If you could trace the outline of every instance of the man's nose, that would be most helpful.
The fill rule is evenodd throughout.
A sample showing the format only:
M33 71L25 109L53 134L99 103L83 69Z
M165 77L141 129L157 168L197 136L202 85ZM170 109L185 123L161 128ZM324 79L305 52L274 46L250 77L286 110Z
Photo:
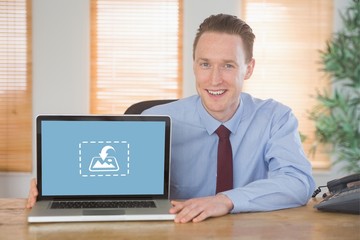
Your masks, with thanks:
M211 76L211 81L212 85L217 85L221 83L222 83L221 70L219 67L215 67L212 69Z

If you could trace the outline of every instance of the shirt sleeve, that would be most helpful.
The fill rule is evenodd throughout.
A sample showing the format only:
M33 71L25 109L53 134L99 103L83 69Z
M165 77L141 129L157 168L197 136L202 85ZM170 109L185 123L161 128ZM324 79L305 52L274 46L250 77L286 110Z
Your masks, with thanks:
M311 196L315 188L315 184L311 173L312 169L311 165L307 159L302 148L298 128L298 124L297 120L290 110L272 124L270 135L265 148L264 158L269 170L267 178L254 181L245 186L224 192L223 193L231 199L234 205L232 213L260 211L268 211L295 207L305 205Z

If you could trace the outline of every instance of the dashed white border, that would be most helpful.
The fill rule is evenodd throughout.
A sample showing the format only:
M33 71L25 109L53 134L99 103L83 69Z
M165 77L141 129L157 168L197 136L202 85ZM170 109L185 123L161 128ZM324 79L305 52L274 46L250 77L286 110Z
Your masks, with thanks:
M113 177L121 176L123 177L129 175L130 173L130 144L126 141L81 141L83 142L79 143L79 174L83 177L108 177L115 176ZM102 144L106 143L110 144L114 143L115 144L127 144L127 166L126 175L125 173L118 175L120 174L82 174L82 144L97 144L95 143Z

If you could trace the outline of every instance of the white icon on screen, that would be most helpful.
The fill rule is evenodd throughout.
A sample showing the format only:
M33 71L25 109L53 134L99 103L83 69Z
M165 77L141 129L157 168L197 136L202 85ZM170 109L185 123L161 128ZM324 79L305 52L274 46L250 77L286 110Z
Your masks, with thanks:
M99 154L99 156L96 156L92 158L89 168L89 171L94 172L105 171L109 172L110 171L119 171L120 168L119 167L117 160L114 156L108 156L108 150L112 150L115 151L115 149L111 146L104 146Z
M117 140L110 141L112 140L86 140L80 142L78 146L78 160L79 172L80 176L85 177L115 177L119 176L124 177L128 176L130 173L130 143L125 140L121 141Z

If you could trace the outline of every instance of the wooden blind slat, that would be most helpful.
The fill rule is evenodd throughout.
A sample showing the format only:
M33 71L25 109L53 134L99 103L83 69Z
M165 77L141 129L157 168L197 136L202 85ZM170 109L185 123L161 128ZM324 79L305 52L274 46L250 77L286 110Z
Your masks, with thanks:
M25 0L9 1L7 0L0 0L0 171L15 171L30 172L32 169L32 113L31 60L31 0Z
M131 1L121 0L117 1L91 0L91 97L90 108L91 113L122 113L132 104L143 100L180 98L182 94L182 50L181 46L182 26L182 0L135 0Z

